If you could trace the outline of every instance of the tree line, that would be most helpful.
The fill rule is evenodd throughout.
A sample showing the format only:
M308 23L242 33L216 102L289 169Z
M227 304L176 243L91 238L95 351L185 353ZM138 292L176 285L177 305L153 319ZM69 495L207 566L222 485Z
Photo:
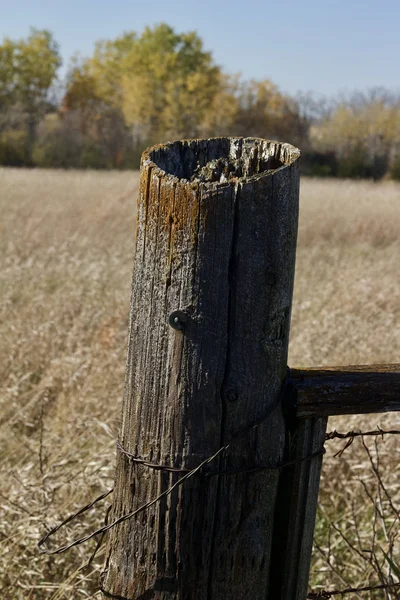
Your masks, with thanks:
M319 98L312 94L298 93L295 97L284 93L270 80L245 80L239 75L228 75L215 63L212 54L204 49L202 39L194 32L178 33L167 24L161 24L140 33L128 32L115 39L97 42L90 58L73 57L64 82L59 79L61 58L58 44L49 31L32 29L27 39L15 40L5 38L0 46L0 165L69 168L137 168L142 150L150 144L182 138L236 135L263 137L288 141L301 147L303 173L316 176L362 177L379 179L385 176L400 179L400 96L381 88L336 99Z

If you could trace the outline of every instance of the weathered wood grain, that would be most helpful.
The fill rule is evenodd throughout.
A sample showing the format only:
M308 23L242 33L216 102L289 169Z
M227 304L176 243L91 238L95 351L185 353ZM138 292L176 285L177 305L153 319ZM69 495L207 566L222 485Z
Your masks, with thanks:
M318 499L319 485L327 423L327 417L308 419L293 419L289 432L290 443L286 460L298 462L283 470L280 483L278 509L275 518L276 535L274 537L275 545L273 549L274 570L276 574L271 583L273 587L273 598L281 600L305 600L308 589L308 583Z
M271 467L281 464L288 441L282 407L274 408L285 376L296 246L299 180L298 151L289 145L255 139L221 138L172 143L147 150L142 159L136 248L132 292L126 382L119 442L126 450L150 462L186 469L194 467L270 411L267 421L232 446L228 452L206 468L221 474L196 476L140 516L125 522L110 531L103 585L105 596L139 600L245 600L277 600L270 593L272 539L280 470L267 470L229 474L224 471L249 470L256 466ZM126 455L118 453L113 518L132 511L171 486L180 477L179 473L156 471L132 462ZM185 315L181 330L171 327L168 319L175 310Z
M324 417L336 415L379 413L400 410L400 364L390 364L388 365L369 365L323 368L302 370L296 369L291 369L291 378L297 394L297 418Z

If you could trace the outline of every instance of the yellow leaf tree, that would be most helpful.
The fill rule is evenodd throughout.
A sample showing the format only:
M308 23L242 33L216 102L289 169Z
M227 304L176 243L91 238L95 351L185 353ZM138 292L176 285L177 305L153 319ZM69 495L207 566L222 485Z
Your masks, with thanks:
M147 27L140 36L133 32L124 35L112 41L101 42L96 45L94 55L73 72L69 82L66 98L68 106L86 106L100 100L121 111L137 142L161 140L171 137L198 136L201 132L206 116L221 85L221 71L214 63L211 54L203 49L202 41L195 32L178 34L165 23L152 28Z

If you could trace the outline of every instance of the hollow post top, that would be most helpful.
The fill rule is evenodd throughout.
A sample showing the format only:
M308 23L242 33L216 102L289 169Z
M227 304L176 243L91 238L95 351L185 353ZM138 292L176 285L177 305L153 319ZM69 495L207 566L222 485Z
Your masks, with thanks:
M153 146L143 152L141 167L151 167L160 175L172 181L180 180L184 183L210 185L245 182L269 176L296 163L300 156L300 151L295 147L289 144L260 138L226 137L219 138L182 140Z

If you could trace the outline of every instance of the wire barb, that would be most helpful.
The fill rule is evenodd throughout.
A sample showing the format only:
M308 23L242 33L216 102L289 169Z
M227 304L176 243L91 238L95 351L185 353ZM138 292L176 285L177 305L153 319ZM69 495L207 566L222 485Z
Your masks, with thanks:
M396 435L400 435L400 430L384 430L379 427L375 430L367 431L350 431L345 433L341 433L334 430L326 434L326 442L334 439L349 439L358 437L373 436Z

